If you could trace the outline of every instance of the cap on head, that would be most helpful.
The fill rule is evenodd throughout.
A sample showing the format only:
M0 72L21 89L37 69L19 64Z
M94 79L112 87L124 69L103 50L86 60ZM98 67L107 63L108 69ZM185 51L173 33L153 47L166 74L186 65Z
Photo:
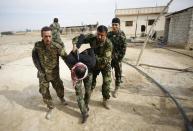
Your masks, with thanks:
M58 22L58 18L54 18L54 22L58 23L56 22Z
M112 23L116 23L120 24L120 19L118 18L113 18L112 21Z

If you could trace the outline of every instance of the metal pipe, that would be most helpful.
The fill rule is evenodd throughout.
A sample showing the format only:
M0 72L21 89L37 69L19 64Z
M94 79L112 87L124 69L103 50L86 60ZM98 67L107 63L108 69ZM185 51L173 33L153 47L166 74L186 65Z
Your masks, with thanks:
M192 71L190 70L188 69L190 68L180 69L168 67L158 66L146 64L139 64L139 66L146 66L151 67L164 69L173 70L181 71L186 72L193 72L193 69Z
M177 107L180 112L181 113L184 120L184 124L187 131L193 131L193 128L191 123L186 114L184 110L180 104L178 102L170 93L171 92L169 92L159 83L154 79L144 72L135 66L131 64L124 60L123 61L123 62L137 70L138 72L144 76L149 80L154 83L167 95L173 100Z

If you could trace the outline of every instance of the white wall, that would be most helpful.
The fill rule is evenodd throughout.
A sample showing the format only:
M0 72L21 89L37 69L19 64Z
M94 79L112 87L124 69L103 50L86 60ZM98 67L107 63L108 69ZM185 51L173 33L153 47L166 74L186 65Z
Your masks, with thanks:
M128 37L133 36L135 36L136 22L137 22L137 36L140 36L141 34L141 25L145 25L147 30L146 29L145 33L149 33L148 32L151 26L149 25L148 27L148 23L147 18L148 20L151 19L155 19L159 16L155 14L151 14L149 15L140 15L139 14L138 19L137 21L137 16L136 15L130 16L118 16L116 17L120 18L121 22L121 30L123 30ZM158 31L162 31L162 32L164 31L165 21L165 16L161 16L155 27L155 30ZM133 26L125 26L125 22L128 21L133 21Z

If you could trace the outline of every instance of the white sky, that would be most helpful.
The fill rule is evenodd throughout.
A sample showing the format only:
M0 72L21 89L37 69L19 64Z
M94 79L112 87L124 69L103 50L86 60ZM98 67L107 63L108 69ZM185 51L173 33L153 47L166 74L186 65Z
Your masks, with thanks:
M124 8L131 8L144 7L161 6L166 5L170 0L0 0L0 31L6 31L10 30L17 31L15 30L35 29L39 29L44 26L52 23L54 17L58 17L60 25L63 26L81 25L81 23L86 24L95 24L98 20L99 24L103 24L107 26L111 24L111 19L114 17L115 3L117 3L117 9ZM169 12L177 11L188 7L193 6L193 0L175 0L169 8Z

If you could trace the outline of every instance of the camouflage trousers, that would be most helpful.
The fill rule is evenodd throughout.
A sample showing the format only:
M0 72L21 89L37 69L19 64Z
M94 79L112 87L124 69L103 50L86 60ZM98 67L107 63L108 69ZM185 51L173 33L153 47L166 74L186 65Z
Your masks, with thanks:
M115 79L116 77L115 82L115 89L118 89L120 86L122 74L122 62L117 60L113 59L111 63L111 67L114 68L115 74Z
M95 68L93 72L92 88L90 89L93 90L95 88L96 84L96 79L100 72L102 73L103 80L102 89L102 94L104 99L109 99L110 97L110 92L111 76L111 69L110 65L108 65L104 68Z
M58 76L53 80L48 81L44 78L40 77L39 80L39 91L42 95L44 103L47 104L48 108L53 108L52 98L50 94L49 87L49 85L50 81L52 85L56 92L58 97L61 98L65 97L64 96L64 88L63 83L59 76Z
M93 77L92 73L88 73L88 76L83 80L77 82L75 88L76 96L78 104L79 107L82 114L85 114L88 110L88 106L90 99L91 91L92 77ZM85 93L83 98L83 96L82 85L82 81L83 81L85 89Z

